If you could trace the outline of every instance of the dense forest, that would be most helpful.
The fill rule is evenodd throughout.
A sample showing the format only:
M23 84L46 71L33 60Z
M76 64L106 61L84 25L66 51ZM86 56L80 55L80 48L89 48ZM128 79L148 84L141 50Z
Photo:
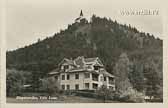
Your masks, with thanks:
M127 87L131 87L139 92L143 93L145 90L145 94L151 96L162 96L162 92L163 86L162 82L163 80L163 67L162 69L163 51L162 47L164 42L160 39L148 33L140 32L134 27L130 25L124 25L112 20L105 17L101 18L95 15L91 16L91 21L87 21L86 19L82 19L79 23L76 22L68 25L67 29L63 30L61 29L59 33L55 33L52 37L48 37L43 40L39 40L35 43L12 51L7 51L6 65L8 69L13 69L30 72L34 76L36 80L45 77L47 73L56 68L59 62L64 58L75 58L79 56L90 57L99 57L102 61L108 71L116 76L116 83L117 87L120 92L124 92Z

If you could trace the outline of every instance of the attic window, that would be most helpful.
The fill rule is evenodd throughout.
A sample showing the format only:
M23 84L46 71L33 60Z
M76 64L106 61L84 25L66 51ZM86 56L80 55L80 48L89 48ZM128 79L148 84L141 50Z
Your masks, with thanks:
M99 67L98 66L94 66L94 70L99 70Z
M68 65L64 65L64 70L68 69L70 67Z

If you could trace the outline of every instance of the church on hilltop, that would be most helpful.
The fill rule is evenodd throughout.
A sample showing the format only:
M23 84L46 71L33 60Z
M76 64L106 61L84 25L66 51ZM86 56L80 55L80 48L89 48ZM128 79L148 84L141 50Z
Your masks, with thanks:
M85 19L83 15L83 13L81 9L80 16L79 17L75 19L75 22L79 23L82 19Z

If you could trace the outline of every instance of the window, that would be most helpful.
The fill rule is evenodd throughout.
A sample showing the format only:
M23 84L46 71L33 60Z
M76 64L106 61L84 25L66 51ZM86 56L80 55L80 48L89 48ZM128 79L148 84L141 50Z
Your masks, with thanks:
M65 71L70 68L69 67L68 65L64 65L63 68L64 72Z
M65 90L65 85L62 85L62 90Z
M104 81L106 81L106 77L104 77Z
M89 83L85 83L85 89L89 89Z
M75 87L76 90L79 90L79 84L76 84Z
M84 76L85 74L85 78L90 78L90 73L85 73Z
M67 90L70 90L70 85L67 85Z
M68 65L64 65L64 69L68 69L70 67Z
M94 66L94 70L98 70L100 68L98 66Z
M58 80L58 76L53 77L56 79L54 80Z
M75 74L75 79L79 79L79 74Z
M110 86L108 87L112 90L114 90L114 87Z
M98 89L98 84L93 83L93 89Z
M62 75L62 80L65 80L65 75Z
M68 73L67 78L68 81L70 79L70 75Z
M100 80L103 81L103 76L100 76Z

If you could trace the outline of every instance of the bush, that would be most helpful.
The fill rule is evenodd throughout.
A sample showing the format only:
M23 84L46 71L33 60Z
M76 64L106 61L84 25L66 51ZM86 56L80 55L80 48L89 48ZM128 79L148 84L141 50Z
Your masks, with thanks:
M50 77L51 78L47 78L41 79L42 84L40 88L41 91L45 91L46 92L50 95L54 95L60 92L60 90L57 83L54 78Z
M111 89L107 88L107 86L106 85L102 85L96 92L98 97L96 98L100 98L105 102L107 100L113 100L114 96L114 91Z
M139 92L136 90L132 88L128 88L127 90L123 92L120 96L120 100L124 102L133 102L140 103L145 102L144 97L146 96L144 94Z

